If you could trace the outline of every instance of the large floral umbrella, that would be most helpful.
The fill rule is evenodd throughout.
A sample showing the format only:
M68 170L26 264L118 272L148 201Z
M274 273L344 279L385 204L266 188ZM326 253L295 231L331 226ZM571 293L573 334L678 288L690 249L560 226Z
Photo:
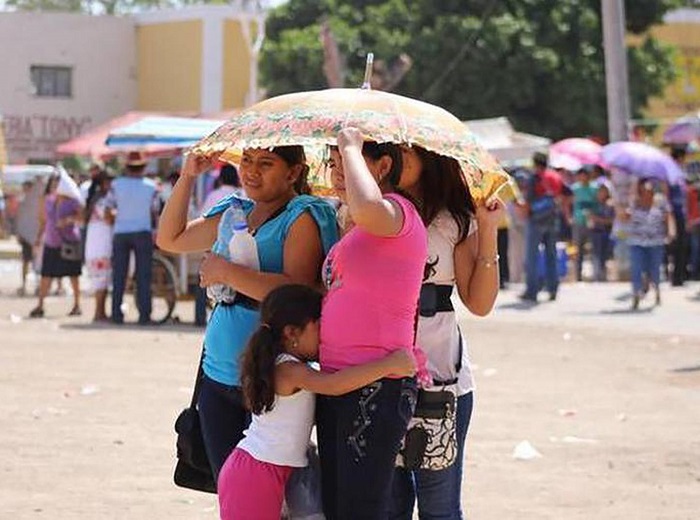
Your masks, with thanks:
M617 168L638 177L648 177L665 181L673 185L680 183L684 178L684 173L671 157L655 147L644 143L626 141L624 142L617 142L604 146L602 152L602 159L608 166Z
M477 142L475 137L461 121L444 109L424 102L390 93L365 89L328 89L324 90L289 94L271 98L254 105L227 122L210 135L192 147L191 153L207 155L218 153L225 159L245 148L267 148L286 145L323 146L336 144L336 137L341 128L353 126L359 129L368 140L420 146L428 150L457 159L461 164L474 198L483 201L495 193L508 179L494 158Z
M562 156L575 159L578 163L592 165L600 164L600 157L602 146L598 143L592 140L584 138L569 138L557 142L551 145L550 150L550 160L556 160L558 156Z

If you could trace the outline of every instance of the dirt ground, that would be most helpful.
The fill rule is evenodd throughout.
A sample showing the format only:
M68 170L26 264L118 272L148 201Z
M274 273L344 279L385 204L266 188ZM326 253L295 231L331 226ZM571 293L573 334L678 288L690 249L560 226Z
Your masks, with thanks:
M501 294L497 311L488 319L463 318L477 378L476 406L468 441L464 496L469 519L528 519L696 519L700 517L700 313L699 284L665 293L662 308L627 314L626 285L610 284L603 286L565 286L558 301L531 308L517 303L515 288ZM86 317L66 318L71 301L59 296L48 301L46 319L25 319L35 300L13 296L16 267L2 264L0 278L0 519L216 519L216 502L212 496L179 489L172 484L175 436L172 422L188 401L203 331L186 324L151 328L96 326L89 324L90 301L85 302ZM542 456L531 460L514 460L514 448L525 440ZM177 309L184 322L192 320L191 303Z

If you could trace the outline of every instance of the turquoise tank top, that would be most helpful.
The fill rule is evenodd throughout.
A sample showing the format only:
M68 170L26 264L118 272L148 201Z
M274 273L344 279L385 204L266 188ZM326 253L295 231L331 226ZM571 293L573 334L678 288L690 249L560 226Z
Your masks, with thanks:
M203 370L207 377L225 385L236 386L240 385L240 371L239 360L248 340L259 324L259 311L235 304L237 305L217 305L213 311L205 332ZM325 256L338 239L338 230L335 211L331 205L319 198L307 195L300 195L290 201L284 211L258 228L255 236L261 272L282 273L284 244L289 230L294 223L303 213L307 212L314 218L319 230ZM203 215L206 219L222 214L234 204L241 204L248 215L255 205L252 201L228 195ZM230 241L233 230L218 228L217 241L226 245ZM228 256L228 247L223 247L224 256Z

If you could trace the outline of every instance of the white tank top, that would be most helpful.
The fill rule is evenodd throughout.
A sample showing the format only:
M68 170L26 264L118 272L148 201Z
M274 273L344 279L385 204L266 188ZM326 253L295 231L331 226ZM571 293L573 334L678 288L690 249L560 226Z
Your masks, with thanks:
M303 467L308 466L307 449L314 420L315 406L315 394L305 390L300 390L294 394L286 396L276 395L275 404L271 411L258 415L253 414L250 426L244 433L244 437L237 446L253 456L256 460L282 466ZM288 362L302 362L294 356L285 353L278 356L276 364Z
M432 317L419 317L417 333L417 343L423 350L428 360L428 369L433 377L440 380L449 380L458 377L458 394L463 395L472 391L474 387L467 344L463 337L462 346L461 371L457 374L456 369L459 356L461 332L458 327L455 312L441 312ZM459 229L457 223L447 210L442 210L428 227L428 261L431 267L424 283L454 286L456 282L454 264L454 250L459 238ZM469 236L477 232L476 219L471 219L469 231Z

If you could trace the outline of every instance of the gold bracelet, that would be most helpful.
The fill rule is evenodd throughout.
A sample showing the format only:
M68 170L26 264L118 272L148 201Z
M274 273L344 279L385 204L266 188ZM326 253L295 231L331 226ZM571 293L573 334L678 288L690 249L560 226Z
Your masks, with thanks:
M492 257L488 257L482 256L477 257L477 262L482 264L487 269L495 266L498 262L501 256L497 254Z

